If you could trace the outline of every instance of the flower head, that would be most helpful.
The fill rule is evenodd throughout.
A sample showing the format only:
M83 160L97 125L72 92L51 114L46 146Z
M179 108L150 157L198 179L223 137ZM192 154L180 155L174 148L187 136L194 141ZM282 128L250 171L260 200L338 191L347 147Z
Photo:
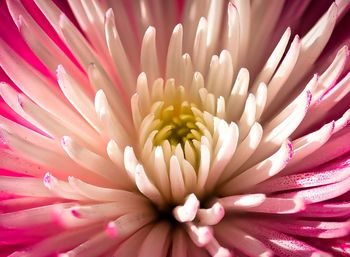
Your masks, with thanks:
M0 33L0 63L3 72L0 92L2 99L0 122L1 147L0 196L0 249L4 254L12 256L136 256L140 257L233 256L347 256L349 252L350 211L349 104L347 100L350 82L348 40L349 33L340 29L348 24L348 0L329 3L306 1L224 1L113 1L81 0L77 1L9 0L0 6L2 14ZM20 33L11 31L14 21ZM24 39L17 46L14 40Z

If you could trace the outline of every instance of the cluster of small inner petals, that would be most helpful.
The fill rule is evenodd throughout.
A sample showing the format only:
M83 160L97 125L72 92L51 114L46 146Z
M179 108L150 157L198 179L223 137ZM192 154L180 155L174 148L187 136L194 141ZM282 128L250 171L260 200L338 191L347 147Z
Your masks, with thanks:
M11 16L34 59L22 56L7 34L0 35L0 64L8 82L1 82L0 93L2 98L0 122L0 255L15 257L75 256L88 257L153 257L308 256L349 256L350 252L350 135L350 109L345 100L350 91L349 52L345 41L340 40L327 50L328 42L350 6L349 1L334 1L301 38L291 29L303 25L302 19L317 1L261 1L255 0L121 1L73 0L63 1L57 6L53 1L39 0L30 1L8 0L2 5L5 23Z

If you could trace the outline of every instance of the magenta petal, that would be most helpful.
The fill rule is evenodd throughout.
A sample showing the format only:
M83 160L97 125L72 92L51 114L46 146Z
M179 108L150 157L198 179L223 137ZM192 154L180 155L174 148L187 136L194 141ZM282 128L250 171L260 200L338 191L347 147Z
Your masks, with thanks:
M340 222L315 221L303 220L287 220L289 221L281 220L273 220L267 219L269 220L265 220L257 221L257 224L260 224L265 227L283 232L283 233L287 233L291 235L300 236L320 238L337 238L342 237L348 234L350 230L350 221Z
M291 175L272 178L260 184L254 189L258 192L269 193L281 191L285 191L293 189L299 189L324 185L336 183L340 182L350 177L350 161L347 157L320 168L316 168L310 172L293 174Z
M241 228L251 233L259 238L264 244L268 246L279 256L294 256L298 257L313 256L324 256L331 257L331 255L321 251L305 243L285 234L272 229L267 228L262 226L258 223L249 223L252 221L244 220L239 220L237 222ZM249 224L254 224L254 226L248 225Z
M350 203L348 202L344 202L340 203L319 203L308 205L307 205L305 210L304 211L297 214L297 216L306 217L321 217L325 218L330 217L328 218L337 217L345 217L350 215Z

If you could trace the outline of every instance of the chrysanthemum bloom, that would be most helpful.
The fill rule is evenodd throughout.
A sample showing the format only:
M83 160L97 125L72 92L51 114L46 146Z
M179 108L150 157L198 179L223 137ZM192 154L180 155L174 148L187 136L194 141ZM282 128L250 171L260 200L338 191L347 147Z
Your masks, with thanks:
M284 256L349 256L350 242L350 128L349 93L350 83L348 42L349 38L349 17L345 14L350 4L347 0L332 2L322 1L240 0L229 2L221 0L176 2L170 1L69 0L65 2L9 0L1 4L0 61L2 70L1 101L0 253L6 256L115 256L119 257Z

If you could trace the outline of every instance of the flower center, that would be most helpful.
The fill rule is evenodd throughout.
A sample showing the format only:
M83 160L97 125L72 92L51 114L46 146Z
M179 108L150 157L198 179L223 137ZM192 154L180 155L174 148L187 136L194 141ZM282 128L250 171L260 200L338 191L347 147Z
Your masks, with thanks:
M194 104L190 104L186 101L179 105L175 104L170 105L162 109L155 117L161 121L158 126L158 131L154 138L154 145L161 145L164 140L168 140L171 146L176 147L179 143L184 148L186 142L189 142L193 148L192 140L195 139L199 141L203 133L200 130L196 124L198 122L203 122L201 118L193 113L192 108L196 106Z
M168 79L165 83L162 79L157 79L150 86L146 78L142 73L139 77L137 85L137 91L132 102L134 122L139 134L138 145L138 154L141 159L148 159L155 154L156 147L162 149L167 168L172 155L176 155L181 166L184 160L188 162L193 170L197 170L199 165L198 161L200 158L200 148L204 137L209 144L213 137L214 117L211 113L207 112L205 107L211 104L204 105L202 99L209 99L208 94L204 88L198 88L197 92L192 92L180 85L175 85L176 82L172 79Z

